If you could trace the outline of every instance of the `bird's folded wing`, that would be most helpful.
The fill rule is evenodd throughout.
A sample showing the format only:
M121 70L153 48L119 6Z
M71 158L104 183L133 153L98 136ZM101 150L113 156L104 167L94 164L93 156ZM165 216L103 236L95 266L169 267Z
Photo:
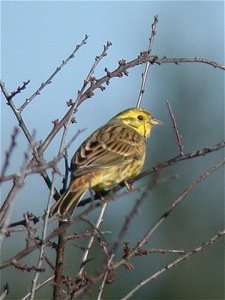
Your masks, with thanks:
M77 151L72 159L71 164L71 170L72 176L80 176L96 170L109 168L116 165L126 164L140 156L141 156L143 151L145 151L145 141L136 131L131 128L127 128L127 126L115 124L116 125L108 124L92 134L80 147Z

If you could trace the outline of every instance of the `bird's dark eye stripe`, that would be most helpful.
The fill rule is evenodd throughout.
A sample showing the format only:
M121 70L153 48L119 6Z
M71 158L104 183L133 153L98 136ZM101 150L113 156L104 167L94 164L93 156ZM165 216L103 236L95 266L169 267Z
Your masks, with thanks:
M143 116L141 115L140 114L137 118L140 120L143 120Z

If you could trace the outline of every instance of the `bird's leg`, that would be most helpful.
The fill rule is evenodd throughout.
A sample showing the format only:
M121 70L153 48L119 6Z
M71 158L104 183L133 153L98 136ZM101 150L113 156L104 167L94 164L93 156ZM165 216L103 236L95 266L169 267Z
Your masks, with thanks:
M95 197L96 201L98 199L104 200L104 197L108 195L109 193L110 192L106 190L96 191L95 189Z
M128 182L129 181L125 181L123 182L128 191L130 191L134 188L133 187L132 183Z

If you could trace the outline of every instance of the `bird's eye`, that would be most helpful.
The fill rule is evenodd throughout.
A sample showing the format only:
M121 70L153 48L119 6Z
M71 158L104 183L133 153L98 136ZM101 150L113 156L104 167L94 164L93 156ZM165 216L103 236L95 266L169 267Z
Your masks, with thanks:
M140 115L136 118L138 118L138 120L143 120L144 119L142 115Z

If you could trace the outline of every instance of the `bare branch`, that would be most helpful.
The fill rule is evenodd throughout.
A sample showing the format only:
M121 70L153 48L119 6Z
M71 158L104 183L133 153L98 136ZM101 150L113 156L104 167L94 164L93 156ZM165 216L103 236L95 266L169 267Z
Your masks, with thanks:
M103 278L101 285L99 289L99 293L97 297L97 300L101 300L102 298L102 294L104 290L104 287L107 281L107 276L108 278L109 271L111 268L111 264L114 257L114 253L113 255L112 253L108 260L106 269L105 270Z
M30 80L27 81L22 83L24 84L21 86L17 86L19 87L15 90L17 91L13 91L10 96L10 100L14 97L19 93L21 93L21 91L25 90L27 86L30 82Z
M188 188L184 190L184 191L172 204L160 218L156 221L154 225L151 226L140 240L136 247L133 248L130 252L126 259L123 259L113 265L113 268L117 268L120 264L126 263L126 260L129 259L134 256L139 247L141 247L147 243L149 239L156 230L164 221L177 206L178 205L187 197L193 189L197 186L205 179L220 168L225 165L225 160L222 160L222 161L206 172L204 173L193 182L192 182Z
M5 85L1 80L0 82L0 86L3 93L7 101L7 103L10 107L12 110L18 121L19 126L21 127L26 137L30 144L34 144L33 141L32 135L31 135L22 118L21 114L16 107L12 100L11 95L9 95L5 87Z
M36 291L40 289L42 287L52 282L53 282L54 276L53 274L52 276L48 278L42 282L37 285L36 287ZM31 295L31 293L28 293L28 294L24 296L21 300L29 300Z
M223 231L220 231L209 240L201 245L188 252L187 254L183 255L169 264L164 267L160 270L155 273L151 276L143 280L133 289L125 296L122 298L120 299L122 300L126 300L130 298L141 288L153 280L157 279L159 276L172 268L177 266L179 264L185 260L189 259L192 256L203 251L204 251L210 246L214 244L220 240L218 239L221 239L225 233L225 230L221 230Z
M9 292L9 288L7 284L3 286L3 290L0 295L0 300L4 300L7 296Z
M215 68L218 68L222 70L225 70L225 65L218 63L214 61L209 60L205 58L194 57L192 58L173 58L161 57L163 58L157 57L154 63L161 65L160 64L174 63L178 65L178 64L183 63L200 63L207 64ZM149 57L147 59L151 61L153 59Z
M6 99L7 103L11 108L18 121L18 123L27 139L29 143L33 153L32 153L35 159L38 164L42 164L42 161L41 156L38 151L36 143L35 143L32 135L29 131L23 120L21 113L16 107L7 91L5 87L5 85L1 80L0 82L0 86L3 93ZM41 174L49 188L50 190L51 186L51 182L46 171L44 169ZM56 189L54 194L59 196L59 194Z
M57 123L53 128L44 141L40 146L38 150L40 154L43 154L44 152L60 129L70 122L74 113L77 109L80 104L84 101L84 99L83 95L85 94L87 98L90 98L93 94L93 93L90 88L94 85L95 85L95 78L94 80L92 76L93 74L95 69L99 63L107 54L108 49L111 45L112 44L108 41L100 55L101 56L96 56L95 61L90 69L90 70L87 76L81 89L78 93L76 101L70 103L71 107L69 110L62 119L62 120ZM90 87L85 91L86 87L90 81ZM100 85L97 87L100 88ZM108 81L108 76L107 79Z
M167 105L169 110L169 114L170 113L173 124L173 128L174 128L177 140L177 143L179 147L180 152L180 156L184 156L184 146L182 142L182 136L180 135L178 127L176 121L174 114L170 105L167 99Z
M142 75L142 81L139 95L136 107L138 108L141 107L141 104L143 96L145 91L145 87L148 74L150 66L150 62L148 61L145 66L144 74L143 72ZM151 35L149 39L149 44L147 52L148 52L148 55L151 55L153 44L156 33L156 29L158 21L158 15L154 16L154 21L151 27Z
M23 271L31 272L34 271L36 273L44 272L45 270L44 268L40 268L33 266L27 266L26 264L22 264L15 260L12 260L12 265L17 269Z
M41 91L48 85L52 82L52 80L61 70L69 61L75 57L75 53L84 45L85 45L88 38L88 37L86 34L85 36L81 43L77 45L76 46L72 53L64 60L62 62L49 77L48 79L41 83L40 87L28 98L25 101L20 107L18 110L19 110L20 114L24 109L36 96L40 95Z
M56 258L55 271L54 284L53 299L58 300L62 299L61 291L62 283L62 277L64 266L64 260L66 236L66 227L64 222L59 222L59 228L57 249Z
M90 239L86 250L85 250L81 263L81 267L78 276L82 276L82 274L84 271L84 267L87 260L92 246L94 242L95 236L95 234L93 234ZM101 211L96 223L95 228L95 232L97 228L98 230L103 220L103 218L107 205L107 203L104 203L102 206Z
M21 168L21 173L17 180L14 181L13 185L8 194L0 210L0 220L2 220L2 225L0 235L0 245L1 245L4 239L6 231L9 225L13 206L15 198L18 192L21 188L24 182L26 175L25 177L26 169L28 168L31 149L31 146L24 155L24 160L23 164Z
M54 191L54 184L55 178L55 174L53 171L52 180L52 184L48 199L46 213L45 215L43 228L42 233L42 239L43 241L46 239L47 233L47 229L49 216L51 203L53 197ZM34 277L32 281L32 286L31 291L30 300L33 300L35 296L35 293L37 289L39 274L41 273L37 272L36 272ZM40 248L39 260L37 265L37 269L41 269L42 267L43 262L45 254L44 253L45 248L45 244L43 243Z
M41 164L42 165L34 166L33 165L26 169L24 172L26 176L37 173L41 173L42 175L42 172L48 169L52 169L53 170L57 173L60 173L57 168L57 164L59 161L64 155L64 153L71 145L76 139L80 133L81 133L86 129L80 129L82 130L78 130L77 132L63 149L59 152L57 156L51 160L52 161L46 162L42 161ZM1 176L0 174L0 183L6 181L12 180L16 180L19 178L20 174L21 173L16 173L6 176ZM53 198L57 198L55 194Z
M225 141L223 141L219 143L209 147L202 148L202 149L191 152L186 153L182 156L180 155L173 157L173 158L163 162L160 162L157 166L150 170L142 172L142 173L136 176L133 180L135 181L140 179L148 175L150 175L154 173L156 171L160 170L169 166L172 166L177 163L184 160L192 159L198 157L204 156L208 154L208 153L212 153L219 150L224 148L225 146Z
M3 164L3 166L1 172L0 178L4 176L8 166L9 166L10 159L13 151L16 145L16 139L19 132L19 129L16 127L15 127L11 136L11 142L9 147L5 154L5 160Z
M160 254L164 254L162 255L169 254L184 254L188 252L188 250L178 249L167 249L155 248L145 249L139 248L138 253L137 252L136 256L143 256L155 253Z
M118 247L129 226L134 217L137 215L139 209L147 195L151 193L152 189L154 188L157 183L157 179L159 175L159 173L156 173L154 178L152 181L147 187L136 201L130 213L125 218L125 220L120 230L118 235L113 244L111 248L111 252L114 253Z

